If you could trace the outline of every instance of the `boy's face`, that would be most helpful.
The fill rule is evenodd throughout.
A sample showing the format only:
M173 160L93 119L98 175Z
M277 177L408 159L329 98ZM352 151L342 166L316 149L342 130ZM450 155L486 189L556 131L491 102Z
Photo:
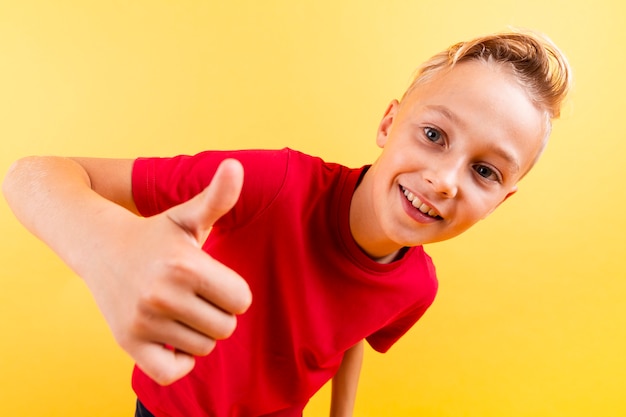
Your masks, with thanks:
M496 207L517 190L516 183L530 168L542 148L546 134L545 115L532 102L510 73L496 64L471 61L462 63L414 89L400 103L393 101L382 119L377 135L377 144L384 150L371 169L372 205L374 220L386 238L400 246L412 246L448 239L461 233L492 212Z

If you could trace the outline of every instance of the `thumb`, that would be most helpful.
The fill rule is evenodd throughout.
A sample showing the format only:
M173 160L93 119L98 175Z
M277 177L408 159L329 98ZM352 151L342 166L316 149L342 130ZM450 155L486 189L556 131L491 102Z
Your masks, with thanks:
M243 184L244 174L243 167L239 161L232 159L226 159L219 166L210 184L198 195L186 202L169 210L168 217L195 237L198 242L202 243L206 238L210 229L216 221L231 209L237 203Z

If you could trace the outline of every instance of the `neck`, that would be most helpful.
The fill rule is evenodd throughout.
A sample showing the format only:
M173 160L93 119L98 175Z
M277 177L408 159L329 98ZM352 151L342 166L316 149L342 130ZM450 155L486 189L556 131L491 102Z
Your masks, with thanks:
M368 180L371 169L364 176L361 182L357 187L352 197L349 216L350 230L354 240L364 253L374 260L380 263L390 263L402 256L404 249L401 245L388 239L380 227L379 223L376 219L372 209L372 198Z
M408 248L404 247L388 255L382 257L376 258L371 258L373 259L377 262L383 264L387 264L395 261L401 259L404 254Z

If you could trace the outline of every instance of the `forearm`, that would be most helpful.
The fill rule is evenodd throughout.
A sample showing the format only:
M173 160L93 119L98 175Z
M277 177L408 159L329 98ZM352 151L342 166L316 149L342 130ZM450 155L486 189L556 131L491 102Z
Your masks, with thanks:
M332 380L332 388L330 417L348 417L352 416L355 403L359 377L363 358L363 349L364 351L363 340L345 352L340 368Z
M87 252L97 249L88 245L95 245L98 240L93 237L104 232L111 232L111 222L105 224L104 217L121 217L131 215L128 211L100 196L92 190L90 177L81 165L70 159L53 157L29 157L16 162L8 172L3 185L3 191L8 202L15 215L26 228L49 246L73 269L80 269L79 259Z

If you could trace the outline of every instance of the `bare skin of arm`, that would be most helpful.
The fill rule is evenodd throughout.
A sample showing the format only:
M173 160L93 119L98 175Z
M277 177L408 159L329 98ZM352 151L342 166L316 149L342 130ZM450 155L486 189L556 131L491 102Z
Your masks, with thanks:
M251 302L251 294L245 281L233 271L210 257L200 249L213 223L236 203L243 181L243 169L238 162L230 160L223 163L208 188L190 201L148 219L138 216L131 192L132 160L42 157L29 157L16 162L11 168L3 184L3 191L12 210L25 227L49 246L86 282L118 343L136 362L139 367L157 382L164 385L171 383L190 372L195 362L194 357L210 354L217 340L227 338L236 328L236 315L245 311Z
M362 364L364 347L362 341L351 348L345 353L340 367L332 381L332 387L330 417L352 417L356 398L358 382Z

